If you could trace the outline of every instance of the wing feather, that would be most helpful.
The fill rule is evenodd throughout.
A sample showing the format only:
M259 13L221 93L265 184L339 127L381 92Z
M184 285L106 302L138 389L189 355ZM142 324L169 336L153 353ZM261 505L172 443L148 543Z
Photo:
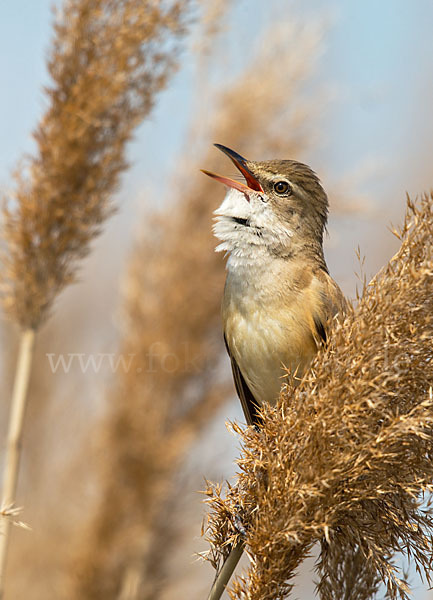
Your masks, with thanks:
M304 318L308 319L310 330L309 336L306 341L306 356L311 360L311 335L314 340L317 348L327 343L329 325L333 317L338 313L342 315L346 312L347 302L339 287L326 271L317 269L309 274L303 269L302 278L297 280L298 293L302 290L305 300L303 304L304 310ZM249 387L229 346L226 334L224 338L227 351L230 358L235 387L241 403L247 424L256 427L260 427L262 420L259 413L260 404ZM300 364L305 357L300 355ZM298 288L305 282L301 289ZM290 338L286 341L290 343Z
M258 409L258 404L253 394L249 388L242 374L236 361L231 352L225 334L224 339L226 348L231 361L232 372L236 390L240 400L247 424L255 427L259 427L261 423L261 418Z
M342 318L347 310L347 301L337 283L331 278L327 272L322 272L316 275L321 281L323 286L322 297L323 297L322 310L313 314L313 319L316 333L321 343L326 344L328 335L328 331L331 320L338 313Z

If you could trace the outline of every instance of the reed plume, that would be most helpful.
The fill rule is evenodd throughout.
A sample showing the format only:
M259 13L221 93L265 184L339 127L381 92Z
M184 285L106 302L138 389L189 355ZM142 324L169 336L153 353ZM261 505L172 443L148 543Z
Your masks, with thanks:
M120 597L157 599L161 593L174 533L172 513L176 500L173 490L173 480L187 450L227 396L228 388L219 376L219 358L223 351L220 323L220 293L224 278L224 265L215 251L211 229L212 213L221 198L221 190L198 172L197 161L180 161L185 175L175 174L173 192L168 208L151 219L147 216L140 238L132 252L125 287L121 354L134 356L133 369L121 373L109 398L112 411L103 427L101 446L102 494L93 520L77 554L75 595L87 600ZM284 29L267 31L258 50L235 85L219 94L212 137L236 148L254 147L257 154L265 150L278 155L284 145L284 155L298 155L307 143L305 116L301 110L303 85L315 62L321 32L314 27L299 31L294 24ZM217 170L222 160L212 148L199 162ZM283 78L280 70L270 68L271 57L284 49L281 55L288 65ZM303 70L293 56L294 48L304 57ZM282 122L287 128L282 136Z
M373 596L380 582L384 582L389 598L408 598L409 589L394 560L395 554L400 552L410 558L428 583L431 579L432 515L424 501L433 489L433 296L433 195L425 195L415 203L408 200L405 220L402 229L395 232L401 241L400 250L364 290L356 308L351 310L343 323L335 323L329 346L318 354L311 370L298 390L283 390L278 407L263 407L264 424L260 431L235 429L242 437L243 448L237 482L223 498L220 488L210 486L208 491L211 510L209 520L210 560L217 566L239 534L234 526L241 513L245 520L247 550L252 559L248 572L236 580L230 589L231 598L247 598L251 600L282 598L290 595L296 570L316 542L322 543L317 568L320 578L316 589L322 599L350 597L366 599Z
M121 172L126 169L125 146L135 128L151 110L157 93L163 88L174 66L172 47L163 51L164 43L182 33L182 19L188 0L175 1L167 6L130 0L116 4L107 0L68 0L55 23L55 36L48 61L51 84L46 91L50 105L34 134L37 145L37 154L28 161L26 171L16 175L17 185L11 208L5 210L3 232L7 246L2 277L4 303L14 320L24 328L37 328L48 312L55 298L65 285L73 281L78 260L88 254L90 241L99 233L102 223L113 211L112 194L116 190Z
M10 506L15 500L23 423L36 330L47 317L55 299L63 288L74 280L79 260L87 255L91 241L100 233L103 223L113 211L112 193L117 189L120 174L126 169L125 147L135 128L151 110L157 94L165 85L176 63L175 45L185 30L184 21L189 4L189 0L175 0L167 3L134 1L114 2L107 0L67 0L55 20L55 34L48 62L51 84L46 90L49 106L34 134L37 148L34 156L28 159L22 171L16 174L16 188L3 214L2 233L5 248L2 256L1 291L5 309L22 330L19 354L11 408L3 492L3 508ZM0 540L0 580L3 577L11 521L5 519ZM0 597L4 587L0 582Z

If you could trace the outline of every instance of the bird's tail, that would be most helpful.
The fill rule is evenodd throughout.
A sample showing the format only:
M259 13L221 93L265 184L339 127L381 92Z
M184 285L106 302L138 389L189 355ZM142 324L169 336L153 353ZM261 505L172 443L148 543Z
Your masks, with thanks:
M221 597L243 553L245 544L244 540L242 538L233 546L230 552L216 576L209 594L207 600L219 600Z

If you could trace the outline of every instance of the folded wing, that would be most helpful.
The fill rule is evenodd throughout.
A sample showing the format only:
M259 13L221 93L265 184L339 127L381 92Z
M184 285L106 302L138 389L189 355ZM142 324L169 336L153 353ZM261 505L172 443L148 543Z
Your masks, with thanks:
M226 335L224 339L227 351L231 361L232 372L236 390L240 400L247 424L252 426L259 427L261 423L261 419L258 408L258 404L247 384L239 368L237 363L232 354L229 346L227 342Z

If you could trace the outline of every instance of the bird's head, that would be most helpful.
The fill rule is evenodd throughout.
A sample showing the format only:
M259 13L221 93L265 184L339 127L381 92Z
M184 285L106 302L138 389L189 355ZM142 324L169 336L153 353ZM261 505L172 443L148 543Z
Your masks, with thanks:
M250 161L225 146L216 143L216 147L229 157L244 177L245 183L206 171L202 172L227 186L228 190L223 202L215 212L216 218L214 233L221 242L217 249L227 252L236 257L243 257L253 261L261 254L265 253L286 258L303 251L322 254L323 232L327 222L328 199L316 175L307 165L291 160Z

